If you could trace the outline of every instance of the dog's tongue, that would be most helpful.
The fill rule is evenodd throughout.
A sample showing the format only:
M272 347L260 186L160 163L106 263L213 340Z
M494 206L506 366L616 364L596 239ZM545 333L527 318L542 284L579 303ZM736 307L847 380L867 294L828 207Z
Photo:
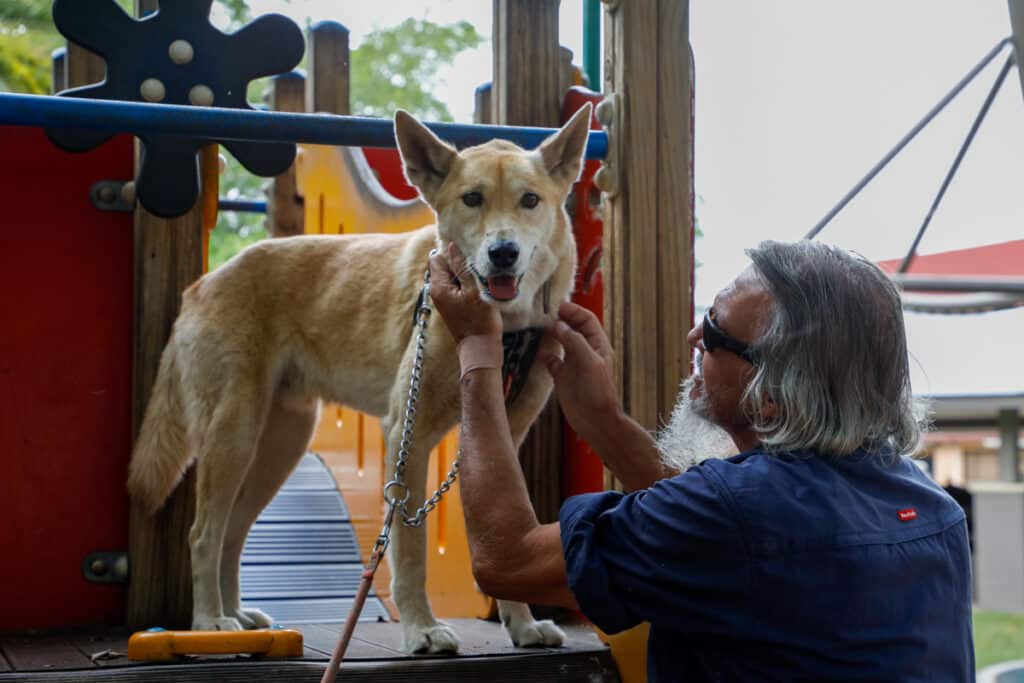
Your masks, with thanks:
M497 300L506 301L513 299L517 293L517 285L515 276L511 275L502 275L487 277L487 285L490 295Z

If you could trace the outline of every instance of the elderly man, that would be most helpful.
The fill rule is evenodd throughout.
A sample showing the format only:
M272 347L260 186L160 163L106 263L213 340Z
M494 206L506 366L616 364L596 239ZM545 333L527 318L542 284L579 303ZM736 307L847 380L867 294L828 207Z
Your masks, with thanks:
M632 493L607 492L574 497L563 504L559 523L540 525L531 508L506 421L499 372L501 322L493 307L482 302L473 278L456 279L463 265L457 249L431 260L432 296L463 354L474 359L462 378L462 495L474 571L481 589L500 598L577 608L604 631L613 633L649 621L648 672L651 681L973 681L969 550L963 510L906 458L921 437L909 380L907 347L898 291L878 268L860 257L815 242L765 243L748 252L753 264L716 296L713 306L687 339L696 350L697 371L660 443L621 410L611 376L612 350L595 316L565 303L551 332L564 348L564 357L543 357L566 419ZM695 415L725 431L740 455L707 460L680 473L680 446L709 431Z

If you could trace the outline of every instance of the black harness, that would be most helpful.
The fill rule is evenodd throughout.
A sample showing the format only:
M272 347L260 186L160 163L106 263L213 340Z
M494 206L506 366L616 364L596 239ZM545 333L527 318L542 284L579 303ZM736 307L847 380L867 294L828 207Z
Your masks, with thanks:
M502 335L503 357L502 377L506 407L511 405L518 397L524 387L533 364L542 339L545 333L544 328L528 328L513 332L507 332ZM421 289L413 309L413 326L415 327L417 313L424 302L424 291Z

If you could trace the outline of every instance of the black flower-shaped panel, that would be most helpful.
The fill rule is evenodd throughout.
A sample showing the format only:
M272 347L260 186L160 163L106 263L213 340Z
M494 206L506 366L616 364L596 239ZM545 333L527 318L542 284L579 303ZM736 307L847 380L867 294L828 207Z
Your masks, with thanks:
M108 65L106 79L102 83L64 91L59 95L84 98L247 109L246 88L252 79L291 71L301 61L305 48L301 30L286 16L266 14L233 34L225 34L209 23L212 0L160 0L159 11L138 21L127 14L112 0L56 0L53 6L54 23L66 38L102 56ZM138 199L147 210L163 218L182 215L194 206L199 190L198 148L213 141L224 145L252 174L271 177L288 169L295 157L295 144L216 140L138 133L145 146L136 187ZM72 129L50 129L47 134L54 143L69 151L88 151L112 137L108 132Z

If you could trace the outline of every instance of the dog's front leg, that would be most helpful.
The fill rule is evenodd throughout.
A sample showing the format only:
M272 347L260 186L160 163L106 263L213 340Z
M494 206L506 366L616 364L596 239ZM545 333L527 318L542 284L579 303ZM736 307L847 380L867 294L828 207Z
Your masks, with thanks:
M566 638L564 632L550 620L536 621L527 604L502 600L498 600L499 614L504 627L515 645L521 647L554 647L561 646ZM511 434L517 450L521 447L523 440L545 404L551 392L552 382L549 373L536 362L522 392L509 408L508 414ZM558 344L549 338L542 340L542 349L551 353L558 351Z
M448 625L437 621L433 616L426 593L426 521L422 526L415 528L407 526L402 522L399 513L395 517L392 533L389 558L392 574L392 595L399 612L403 628L404 648L409 652L425 652L436 653L457 651L459 642L456 634ZM435 442L423 440L410 449L405 474L405 481L411 491L407 507L410 515L422 505L430 450ZM396 450L401 436L396 439L389 439L389 444L393 443ZM400 435L401 428L400 424L396 429Z

